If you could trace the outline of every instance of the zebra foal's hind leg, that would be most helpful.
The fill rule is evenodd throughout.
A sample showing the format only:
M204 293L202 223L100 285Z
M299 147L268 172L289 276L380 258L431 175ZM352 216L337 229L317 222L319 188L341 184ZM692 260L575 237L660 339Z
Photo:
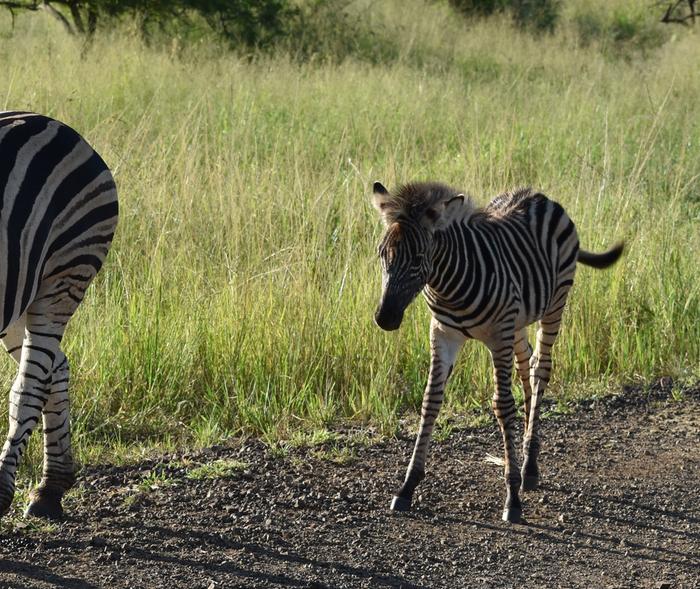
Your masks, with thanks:
M546 315L540 320L538 330L534 364L531 376L532 400L527 427L524 433L523 446L522 489L526 491L535 490L539 485L539 468L537 463L540 447L539 425L540 421L540 407L544 392L550 380L552 363L551 356L551 351L558 335L567 292L559 300L560 304L555 311Z
M425 466L430 439L434 425L443 401L445 387L452 370L457 354L466 338L461 333L441 325L435 318L431 320L431 362L429 376L423 399L420 424L412 458L409 465L404 482L392 500L391 507L392 511L405 511L410 508L414 491L417 485L425 477Z

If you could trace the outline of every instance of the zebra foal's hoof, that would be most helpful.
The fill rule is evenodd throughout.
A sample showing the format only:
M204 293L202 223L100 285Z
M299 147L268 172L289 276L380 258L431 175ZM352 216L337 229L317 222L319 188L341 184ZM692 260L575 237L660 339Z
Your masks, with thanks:
M31 516L55 520L62 519L64 514L61 502L62 494L39 492L35 492L30 494L30 503L25 512L25 516Z
M408 511L411 506L411 500L412 499L398 496L394 496L391 503L390 507L391 511L402 512Z
M9 492L4 490L0 490L0 518L6 514L10 509L14 495L14 491Z
M0 504L0 518L2 518L9 511L11 504L11 502L8 503L2 502Z
M539 486L539 475L532 475L530 476L523 476L522 480L521 489L523 491L531 491L536 490Z
M505 508L502 515L502 520L506 522L518 524L522 522L522 507L511 507L509 508Z

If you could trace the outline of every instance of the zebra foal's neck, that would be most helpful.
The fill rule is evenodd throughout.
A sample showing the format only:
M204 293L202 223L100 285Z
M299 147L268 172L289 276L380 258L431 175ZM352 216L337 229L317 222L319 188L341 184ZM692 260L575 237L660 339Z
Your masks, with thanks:
M471 215L457 220L436 235L434 243L432 272L427 285L428 301L449 308L459 308L464 309L469 307L469 301L476 301L490 287L497 278L496 268L499 255L499 238L494 228L487 225L475 223L475 218Z

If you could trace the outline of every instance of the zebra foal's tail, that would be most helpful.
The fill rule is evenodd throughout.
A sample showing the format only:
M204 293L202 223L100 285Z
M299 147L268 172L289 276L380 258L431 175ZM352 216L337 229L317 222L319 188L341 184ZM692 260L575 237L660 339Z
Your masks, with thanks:
M620 257L624 249L624 242L620 242L606 252L598 254L579 249L577 260L578 262L591 267L599 269L604 269L614 264Z

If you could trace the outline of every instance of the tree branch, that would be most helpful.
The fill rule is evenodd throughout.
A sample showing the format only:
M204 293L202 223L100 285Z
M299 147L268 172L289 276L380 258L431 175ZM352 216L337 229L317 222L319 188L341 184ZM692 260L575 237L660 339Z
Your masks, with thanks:
M58 10L47 1L46 0L42 3L41 8L50 14L58 20L64 27L67 32L71 35L75 35L75 31L66 17Z
M55 7L51 4L51 0L33 0L25 2L17 1L0 0L0 7L4 7L11 11L14 21L14 10L21 10L36 11L43 10L58 20L69 34L74 35L76 31L67 18ZM77 7L68 2L58 2L66 4L71 8L71 12L76 24L78 31L82 33L82 22L79 12L77 21L74 10L77 11Z
M4 1L0 1L0 6L8 8L9 10L18 9L23 9L35 11L39 9L38 1L26 2L10 1L6 1L2 0Z
M697 15L700 16L700 13L696 12L696 0L677 0L668 4L668 5L664 15L661 19L661 22L666 23L674 23L688 25L689 19L695 25ZM674 16L674 14L680 6L687 2L689 10L689 14L682 16Z
M85 28L80 10L77 2L73 1L65 1L64 3L68 5L76 29L80 35L85 34Z

